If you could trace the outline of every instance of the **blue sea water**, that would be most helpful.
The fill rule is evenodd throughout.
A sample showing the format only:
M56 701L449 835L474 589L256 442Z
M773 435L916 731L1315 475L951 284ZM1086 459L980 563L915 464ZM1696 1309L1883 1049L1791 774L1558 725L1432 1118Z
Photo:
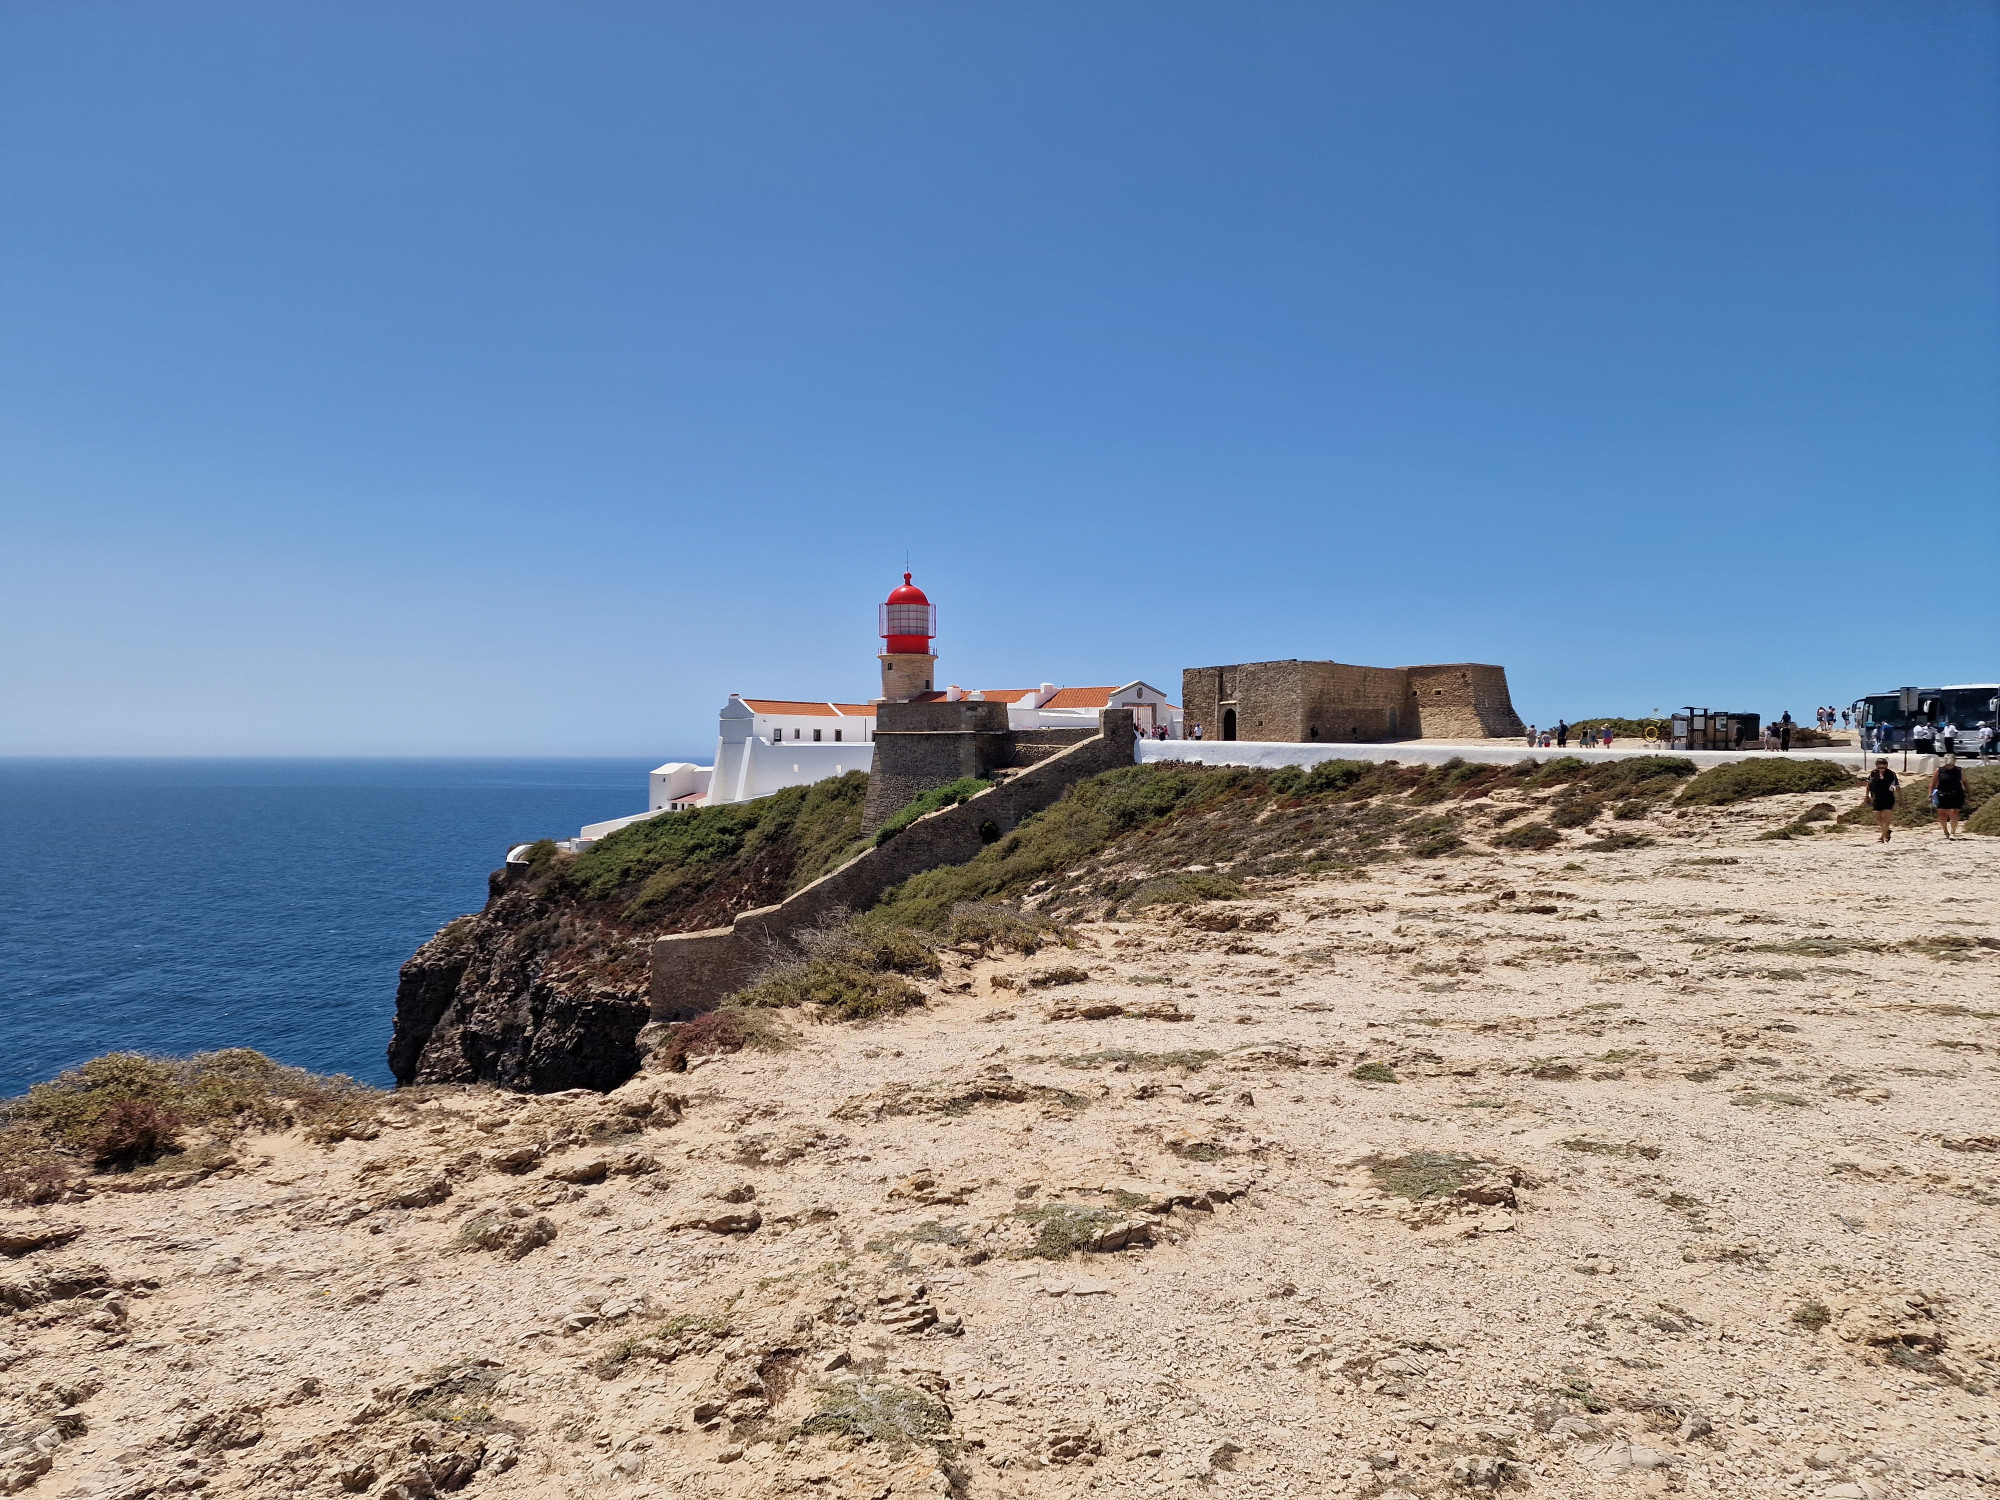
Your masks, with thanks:
M0 1095L12 1095L66 1067L115 1048L170 1053L246 1045L305 1068L389 1083L385 1059L399 965L447 920L483 906L487 877L511 844L544 836L572 837L581 825L644 809L647 771L658 760L564 760L0 760L0 842L7 864L0 882Z

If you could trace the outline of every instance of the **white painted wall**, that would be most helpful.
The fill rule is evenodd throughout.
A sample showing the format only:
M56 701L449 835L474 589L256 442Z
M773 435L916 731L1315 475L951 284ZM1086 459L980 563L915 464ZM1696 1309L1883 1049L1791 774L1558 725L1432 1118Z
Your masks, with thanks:
M705 792L709 789L712 768L688 763L666 763L649 773L649 810L655 812L668 808L675 800Z

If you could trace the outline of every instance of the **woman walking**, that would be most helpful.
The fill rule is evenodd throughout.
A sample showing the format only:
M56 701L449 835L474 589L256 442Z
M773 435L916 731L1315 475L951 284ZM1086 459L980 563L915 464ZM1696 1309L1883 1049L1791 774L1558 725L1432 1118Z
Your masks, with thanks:
M1878 758L1865 786L1864 803L1874 811L1879 831L1878 843L1891 842L1893 817L1896 806L1899 777L1889 767L1886 758Z
M1963 816L1966 799L1963 775L1954 755L1946 753L1933 771L1930 781L1931 799L1941 828L1948 840L1959 838L1958 828Z

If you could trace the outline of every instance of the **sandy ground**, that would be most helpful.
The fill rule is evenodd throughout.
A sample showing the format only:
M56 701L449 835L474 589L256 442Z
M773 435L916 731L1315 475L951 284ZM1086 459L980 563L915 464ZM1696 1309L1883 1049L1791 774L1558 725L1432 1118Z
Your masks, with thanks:
M1996 1061L2000 1061L2000 842L1850 833L1759 843L1812 796L1652 823L1661 845L1623 852L1417 862L1338 883L1292 883L1239 902L1080 929L1080 946L1007 962L953 959L929 1009L874 1027L804 1026L793 1050L705 1059L687 1075L644 1075L613 1095L524 1099L473 1089L402 1098L376 1139L320 1148L288 1135L246 1142L233 1169L159 1192L109 1192L7 1220L8 1244L81 1231L0 1262L3 1487L72 1496L271 1495L990 1496L1472 1493L1988 1496L2000 1482ZM1099 1249L1040 1259L1036 1236L1063 1230Z

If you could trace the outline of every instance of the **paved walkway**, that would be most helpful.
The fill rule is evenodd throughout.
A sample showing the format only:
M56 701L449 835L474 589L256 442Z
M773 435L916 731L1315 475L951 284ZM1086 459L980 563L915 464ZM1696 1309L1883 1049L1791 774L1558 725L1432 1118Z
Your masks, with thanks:
M1748 751L1678 751L1631 741L1610 749L1536 749L1514 742L1484 741L1447 744L1414 741L1358 744L1167 740L1140 740L1136 746L1139 763L1181 761L1210 765L1287 766L1310 767L1331 759L1423 765L1441 764L1454 759L1483 764L1514 764L1527 761L1548 762L1569 755L1589 763L1664 754L1686 759L1703 768L1752 759L1824 759L1854 770L1863 769L1874 757L1852 748L1801 748L1788 752ZM1911 755L1910 772L1929 772L1933 758ZM1901 760L1899 751L1890 760L1900 771Z

